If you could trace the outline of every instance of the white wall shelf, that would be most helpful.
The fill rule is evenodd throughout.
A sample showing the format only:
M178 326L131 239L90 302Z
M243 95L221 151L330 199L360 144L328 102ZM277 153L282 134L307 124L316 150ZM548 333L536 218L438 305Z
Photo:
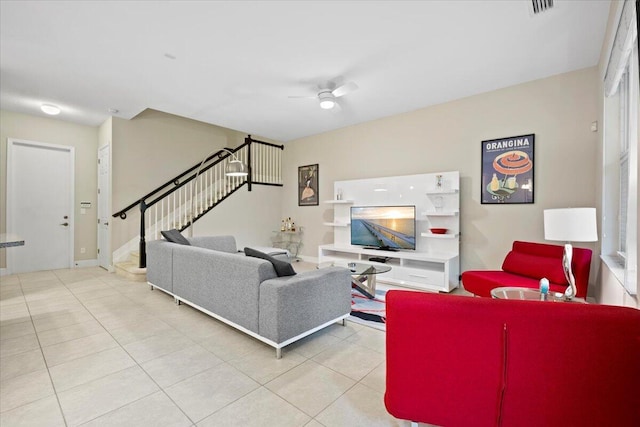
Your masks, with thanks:
M329 204L352 204L355 202L352 200L326 200L328 201L324 201L324 203Z
M431 189L426 192L427 195L445 195L456 194L458 193L458 189L449 189L443 190Z
M350 223L348 221L347 223L341 222L326 222L322 224L326 226L339 227L346 227L350 226Z
M442 239L453 239L458 237L459 235L458 233L452 234L437 234L429 232L427 233L421 233L421 236L424 237Z
M455 216L459 214L459 211L455 210L457 211L427 211L422 213L423 216Z

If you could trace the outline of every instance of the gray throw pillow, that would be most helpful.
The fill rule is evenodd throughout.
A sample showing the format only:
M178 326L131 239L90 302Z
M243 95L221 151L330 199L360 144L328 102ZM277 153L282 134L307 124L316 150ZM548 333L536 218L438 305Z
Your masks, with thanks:
M267 260L271 262L275 270L278 277L289 276L297 275L291 264L287 262L275 259L269 255L251 248L245 247L244 250L245 255L248 256L259 258Z
M171 242L184 245L190 245L189 241L176 229L170 229L172 230L165 231L161 231L162 236L168 241Z

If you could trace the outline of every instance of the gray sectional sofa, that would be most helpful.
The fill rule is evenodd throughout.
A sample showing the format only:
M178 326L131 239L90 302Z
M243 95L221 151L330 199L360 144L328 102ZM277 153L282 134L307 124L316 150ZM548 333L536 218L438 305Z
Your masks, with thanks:
M164 240L151 241L147 243L147 280L152 289L157 288L173 296L177 303L183 302L276 348L276 357L281 358L281 348L349 316L351 305L351 276L346 268L334 267L305 272L292 276L278 277L271 263L267 260L246 256L237 250L235 238L231 236L203 236L188 239L191 246L168 242Z

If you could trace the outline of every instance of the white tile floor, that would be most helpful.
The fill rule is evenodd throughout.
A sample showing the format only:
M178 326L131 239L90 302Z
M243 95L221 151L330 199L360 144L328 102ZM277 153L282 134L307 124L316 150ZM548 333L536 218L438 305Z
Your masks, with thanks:
M385 383L385 332L349 322L344 326L336 324L284 349L282 359L276 359L274 349L185 305L176 306L170 296L158 291L151 291L146 284L127 281L98 267L19 274L0 278L0 423L2 427L25 426L409 426L408 422L395 419L386 412L383 402ZM296 263L296 269L305 269L304 263Z

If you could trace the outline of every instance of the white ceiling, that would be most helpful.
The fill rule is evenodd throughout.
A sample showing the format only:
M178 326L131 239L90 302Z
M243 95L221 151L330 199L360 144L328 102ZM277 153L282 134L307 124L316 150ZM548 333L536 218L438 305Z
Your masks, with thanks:
M598 64L609 8L609 0L556 0L554 9L532 17L529 1L264 1L249 2L91 1L1 1L0 6L0 108L37 115L41 103L54 103L63 109L59 119L90 125L99 125L110 115L109 108L120 110L114 116L130 119L147 107L276 140L286 141L594 65ZM339 83L353 80L360 88L340 99L341 110L321 110L316 99L291 99L289 95L316 95L318 85L330 80Z

